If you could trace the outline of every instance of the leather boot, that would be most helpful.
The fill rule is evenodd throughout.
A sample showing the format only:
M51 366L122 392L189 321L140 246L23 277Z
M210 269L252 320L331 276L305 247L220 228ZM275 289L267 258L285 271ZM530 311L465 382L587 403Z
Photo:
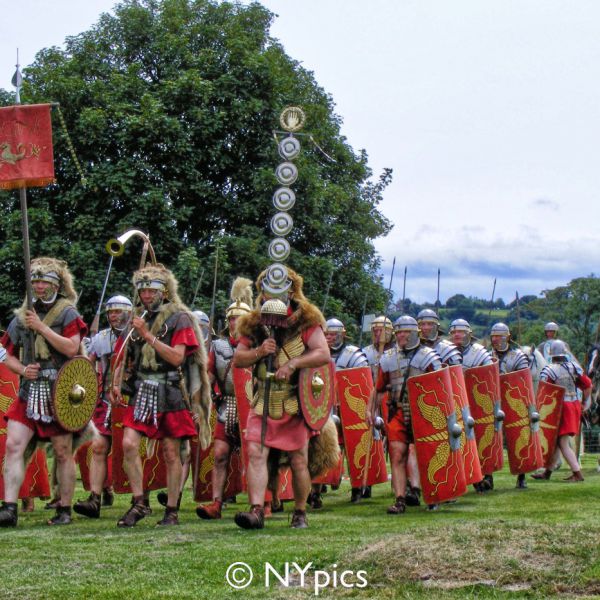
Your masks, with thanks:
M292 528L307 528L308 526L306 512L305 510L295 509L292 515L290 526Z
M71 512L71 506L60 506L57 507L55 516L49 519L47 522L48 525L67 525L72 523Z
M531 474L531 477L536 480L549 480L552 474L552 470L548 469L545 469L544 472Z
M87 500L78 500L73 507L73 510L77 513L90 518L99 518L100 516L101 499L100 495L93 492L91 492Z
M156 524L159 526L164 526L179 525L178 512L176 507L172 507L166 506L163 518Z
M240 527L246 529L260 529L264 528L264 508L260 505L252 505L249 511L242 511L237 513L234 518L235 523Z
M222 507L223 502L219 499L215 499L212 503L206 504L201 505L196 508L196 513L199 518L207 520L221 519L222 517L221 513Z
M405 513L406 509L406 504L405 497L398 496L394 504L387 508L387 514L401 514Z
M112 506L114 503L114 494L111 488L104 488L102 494L102 506Z
M0 527L16 527L18 520L18 512L17 503L12 503L2 502L0 509Z
M564 481L569 483L582 482L584 481L584 478L580 470L572 472L572 475L564 479Z

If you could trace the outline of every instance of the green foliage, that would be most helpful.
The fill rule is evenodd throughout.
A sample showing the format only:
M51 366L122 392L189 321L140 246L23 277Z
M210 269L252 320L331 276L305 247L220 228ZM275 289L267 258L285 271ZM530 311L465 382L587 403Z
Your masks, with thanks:
M377 209L392 173L387 169L373 181L365 152L355 153L340 133L341 118L334 113L334 101L298 62L286 55L280 43L268 35L273 14L257 3L247 5L211 0L126 0L115 7L114 15L103 14L90 30L66 39L66 49L48 48L39 52L33 65L26 69L22 97L28 103L59 102L79 159L88 182L83 186L67 149L65 134L53 118L57 185L29 192L32 255L54 254L70 263L81 295L80 307L88 318L94 312L107 262L104 246L107 240L133 227L149 233L159 260L172 268L181 279L182 298L191 303L200 272L205 269L196 304L208 312L212 293L212 257L217 239L221 241L217 313L223 314L231 281L239 273L254 278L268 263L269 221L274 212L270 199L277 185L273 170L280 161L272 135L282 109L289 104L301 105L307 113L306 129L334 161L327 160L305 137L297 163L300 175L294 187L298 200L292 214L296 225L289 239L293 249L289 264L305 276L309 297L322 304L330 271L334 271L328 306L344 311L351 321L358 322L366 295L368 311L382 311L386 297L377 274L379 263L372 240L389 232L391 224ZM22 261L20 225L14 194L0 194L0 262L0 314L4 319L22 297ZM128 292L130 275L139 262L140 244L132 242L122 258L117 259L108 292ZM11 104L10 95L0 90L0 103Z

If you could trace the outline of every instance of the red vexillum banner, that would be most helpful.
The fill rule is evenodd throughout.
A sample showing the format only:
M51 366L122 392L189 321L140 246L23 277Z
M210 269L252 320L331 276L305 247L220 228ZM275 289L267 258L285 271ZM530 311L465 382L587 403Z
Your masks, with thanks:
M52 129L50 113L51 107L48 103L37 105L18 105L0 108L0 189L14 189L24 187L40 187L55 183L52 136Z

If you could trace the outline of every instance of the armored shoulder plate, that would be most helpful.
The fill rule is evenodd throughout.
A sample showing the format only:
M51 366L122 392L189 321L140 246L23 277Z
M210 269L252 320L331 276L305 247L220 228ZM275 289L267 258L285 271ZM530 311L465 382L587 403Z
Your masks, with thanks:
M416 349L415 353L410 360L410 376L420 373L425 373L431 367L436 370L440 369L442 362L437 352L431 348L421 345Z
M224 383L225 389L220 390L223 395L233 395L233 383L231 367L229 366L233 356L234 350L228 339L215 339L212 343L215 359L215 367L218 381Z
M560 363L552 363L544 367L540 375L540 380L545 380L565 388L565 395L564 400L567 402L577 400L577 387L576 383L580 374L579 370L575 364L571 362L562 362Z
M212 341L212 343L215 354L226 360L231 358L234 352L233 348L228 340L219 338Z
M438 354L442 362L449 365L457 365L462 363L462 357L457 347L451 342L442 338L440 338L434 343L433 348Z
M506 373L528 368L529 368L529 362L524 352L516 347L507 351L500 359L500 363L499 365L501 373Z
M486 365L492 363L492 356L485 347L478 343L472 343L463 351L462 360L463 368L466 369Z
M112 354L117 337L117 336L112 333L112 329L108 328L100 331L91 339L89 351L99 358Z
M365 347L362 350L371 366L379 364L380 356L377 350L373 344Z
M350 345L345 345L335 360L336 369L341 369L368 366L369 364L367 358L361 349L356 346Z

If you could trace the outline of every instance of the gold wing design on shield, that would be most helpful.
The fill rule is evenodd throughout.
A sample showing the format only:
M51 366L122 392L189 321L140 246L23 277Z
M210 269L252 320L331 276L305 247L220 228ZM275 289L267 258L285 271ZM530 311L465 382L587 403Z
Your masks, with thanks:
M483 393L479 391L479 384L483 382L478 381L476 385L473 386L472 391L473 397L477 405L487 414L493 413L493 402L491 394L487 393Z
M433 486L436 482L435 477L438 471L446 467L450 454L450 447L449 443L440 443L437 448L434 455L429 463L427 470L427 476L429 481Z
M446 428L447 422L445 415L439 407L430 405L423 400L427 392L423 391L424 392L417 397L417 404L422 415L427 421L431 423L436 430L440 430Z
M539 412L540 416L540 420L542 421L548 417L555 409L557 402L557 398L558 390L554 391L552 396L547 396L546 399L551 398L553 402L543 404L540 408Z
M370 441L371 431L365 431L361 437L360 441L357 445L353 457L353 462L356 468L359 469L361 468L361 461L364 456L366 465L366 456L370 449Z
M0 412L6 413L8 410L13 399L11 397L1 394L0 395Z
M358 417L362 422L366 421L366 412L367 406L363 399L359 396L354 396L352 393L352 388L359 387L360 389L360 384L351 384L345 376L343 379L347 382L347 386L344 390L344 397L348 406Z
M508 386L505 394L505 398L507 402L510 407L519 417L524 418L528 416L528 408L522 396L517 396L517 397L510 395L514 390L519 391L517 387Z
M529 445L531 436L531 432L529 427L523 427L520 432L515 444L515 455L521 459L521 451Z

